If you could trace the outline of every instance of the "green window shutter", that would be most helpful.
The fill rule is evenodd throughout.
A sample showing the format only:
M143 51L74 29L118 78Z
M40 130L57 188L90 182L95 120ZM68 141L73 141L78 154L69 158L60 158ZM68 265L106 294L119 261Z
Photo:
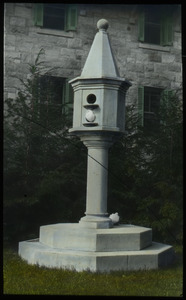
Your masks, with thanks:
M169 105L169 101L173 96L174 98L174 91L172 90L166 90L166 89L162 91L161 95L160 104L163 105L163 104L167 107Z
M139 86L138 89L138 125L140 126L144 126L144 88L143 86Z
M70 115L70 117L73 110L73 89L71 85L68 81L69 81L69 79L65 79L65 81L63 91L63 102L62 100L63 106L63 113L67 115Z
M144 42L145 37L144 33L145 19L145 13L140 13L138 21L138 35L139 41Z
M76 5L68 5L66 9L65 20L65 30L68 31L72 30L72 31L77 29L77 9Z
M163 90L161 94L160 103L160 108L162 119L161 118L160 122L162 125L166 125L166 121L165 120L167 113L167 112L169 105L169 101L170 101L173 96L174 98L174 91L170 90Z
M163 105L163 104L167 104L169 94L169 90L163 90L161 94L160 104Z
M34 7L34 25L37 26L43 26L43 5L42 3L38 3L36 4L35 2Z
M163 15L161 20L160 33L160 44L163 46L171 46L173 41L173 28L172 23L173 21L171 16L169 15Z

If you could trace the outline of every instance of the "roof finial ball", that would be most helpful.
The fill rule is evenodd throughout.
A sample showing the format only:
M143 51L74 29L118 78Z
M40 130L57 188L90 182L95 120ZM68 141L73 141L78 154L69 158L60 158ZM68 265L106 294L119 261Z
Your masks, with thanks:
M109 25L108 21L105 19L100 19L97 23L97 28L100 30L106 31L108 29Z

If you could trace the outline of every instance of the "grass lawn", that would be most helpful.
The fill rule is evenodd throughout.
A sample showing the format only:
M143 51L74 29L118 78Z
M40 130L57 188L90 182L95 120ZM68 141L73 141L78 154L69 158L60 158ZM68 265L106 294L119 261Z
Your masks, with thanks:
M3 262L4 268L4 294L13 294L56 295L98 295L143 296L176 296L178 297L182 295L183 281L182 252L182 247L174 247L177 257L175 263L170 267L158 270L142 271L125 271L112 272L107 274L102 273L80 272L56 269L49 269L33 265L29 265L20 258L17 253L9 248L4 249L4 258Z

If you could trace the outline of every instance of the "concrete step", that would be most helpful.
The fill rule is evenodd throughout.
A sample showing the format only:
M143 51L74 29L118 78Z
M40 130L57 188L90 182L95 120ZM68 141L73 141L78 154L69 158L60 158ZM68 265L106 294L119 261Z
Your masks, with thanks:
M115 251L135 251L143 249L151 245L152 243L152 229L133 225L123 225L115 226L111 228L104 229L86 228L81 226L77 223L68 223L66 224L60 223L58 224L48 225L40 227L40 236L39 241L47 246L54 248L74 250L91 251L108 251L106 252Z
M59 249L50 247L39 242L39 238L35 240L25 241L19 243L19 255L30 264L38 264L39 266L43 266L51 268L56 268L69 269L78 271L89 270L93 272L106 272L124 270L122 271L135 270L140 270L157 269L160 267L169 265L173 261L174 257L174 252L172 246L162 244L158 243L152 242L152 245L143 250L133 251L109 251L111 252L99 251L99 252L75 250Z

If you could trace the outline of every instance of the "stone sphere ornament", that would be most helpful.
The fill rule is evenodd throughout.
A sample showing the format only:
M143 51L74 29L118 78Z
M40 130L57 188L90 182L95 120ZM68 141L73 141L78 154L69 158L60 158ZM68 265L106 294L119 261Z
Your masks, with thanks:
M92 110L88 110L86 113L85 117L88 122L94 122L96 118L96 117Z
M109 25L108 21L105 19L100 19L97 23L97 28L100 30L105 30L106 31L108 29Z

